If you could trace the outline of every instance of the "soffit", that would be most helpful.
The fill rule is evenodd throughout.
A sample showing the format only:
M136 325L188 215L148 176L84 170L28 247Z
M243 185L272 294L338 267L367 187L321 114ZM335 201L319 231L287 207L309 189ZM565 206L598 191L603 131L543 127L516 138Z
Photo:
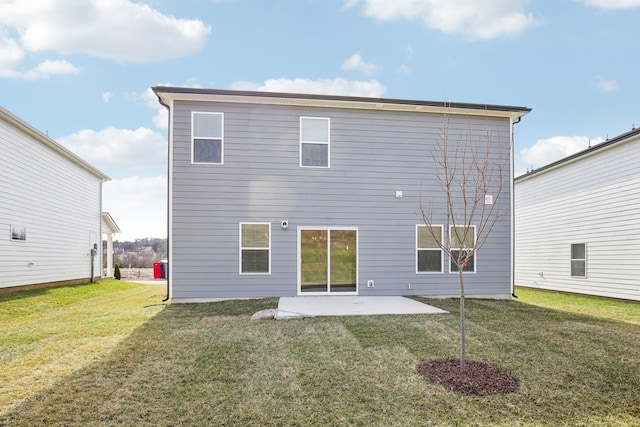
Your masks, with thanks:
M154 91L164 105L170 105L172 101L218 102L231 103L282 105L328 108L359 109L389 111L417 112L462 115L471 115L495 117L508 117L514 120L523 116L529 112L530 108L509 106L459 103L440 103L428 101L417 101L394 99L317 95L293 94L288 93L215 90L186 88L154 87Z

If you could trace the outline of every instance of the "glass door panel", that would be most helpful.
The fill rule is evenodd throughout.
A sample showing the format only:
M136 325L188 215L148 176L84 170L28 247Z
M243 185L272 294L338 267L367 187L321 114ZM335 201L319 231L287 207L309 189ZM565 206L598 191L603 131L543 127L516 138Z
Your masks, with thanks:
M328 270L327 266L328 252L328 230L300 230L300 253L301 257L300 262L300 270L301 292L328 292Z
M357 288L357 232L354 230L330 230L330 292L356 292Z

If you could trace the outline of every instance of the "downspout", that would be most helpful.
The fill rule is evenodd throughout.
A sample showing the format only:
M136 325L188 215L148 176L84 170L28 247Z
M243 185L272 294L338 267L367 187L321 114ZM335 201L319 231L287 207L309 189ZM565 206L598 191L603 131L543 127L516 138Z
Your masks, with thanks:
M90 283L94 283L95 282L94 275L94 269L95 259L97 252L96 244L94 244L90 251L91 266L90 269Z
M167 264L166 279L167 283L166 288L166 294L162 302L168 301L170 297L170 279L171 275L169 272L171 268L170 233L171 229L169 224L171 220L170 215L170 199L171 195L170 188L171 183L170 180L170 175L171 169L170 165L172 157L170 152L171 150L170 144L171 138L171 108L163 102L159 95L156 94L160 104L166 107L169 112L168 117L167 148L167 185Z
M514 125L520 123L522 116L520 116L516 121L512 122L511 129L511 179L511 229L512 227L511 236L511 295L514 299L519 297L515 294L515 222L515 212L514 208L515 192L514 173L515 167L514 148L515 144L514 131Z
M168 218L169 210L169 193L167 190L167 266L165 275L166 275L167 286L166 287L166 294L162 301L165 302L169 300L170 296L169 286L170 278L169 270L171 265L170 260L169 253L169 240L170 238L168 222L170 219ZM167 174L167 186L169 186L169 177Z

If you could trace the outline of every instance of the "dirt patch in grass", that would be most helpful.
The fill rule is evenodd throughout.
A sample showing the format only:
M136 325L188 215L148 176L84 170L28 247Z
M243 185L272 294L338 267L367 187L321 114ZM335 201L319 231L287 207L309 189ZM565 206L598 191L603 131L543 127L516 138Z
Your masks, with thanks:
M442 385L447 390L461 395L472 396L481 396L512 393L518 391L520 383L518 379L495 366L482 361L466 360L464 372L461 372L459 359L434 359L422 363L419 367L419 372L432 382Z

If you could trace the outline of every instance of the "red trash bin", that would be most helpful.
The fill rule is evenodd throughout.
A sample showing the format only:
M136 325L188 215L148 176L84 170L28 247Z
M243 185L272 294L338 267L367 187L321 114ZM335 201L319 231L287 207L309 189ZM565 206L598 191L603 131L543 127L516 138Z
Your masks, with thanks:
M159 262L155 262L154 264L153 262L153 271L154 279L158 279L161 278L161 267Z

